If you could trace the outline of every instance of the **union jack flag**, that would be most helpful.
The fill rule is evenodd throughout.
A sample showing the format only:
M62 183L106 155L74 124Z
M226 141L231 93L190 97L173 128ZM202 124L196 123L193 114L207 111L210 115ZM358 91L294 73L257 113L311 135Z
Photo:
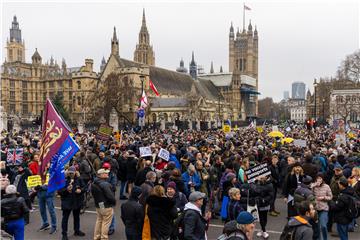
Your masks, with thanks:
M7 164L10 165L20 165L23 161L23 148L18 148L14 149L8 149L7 156Z

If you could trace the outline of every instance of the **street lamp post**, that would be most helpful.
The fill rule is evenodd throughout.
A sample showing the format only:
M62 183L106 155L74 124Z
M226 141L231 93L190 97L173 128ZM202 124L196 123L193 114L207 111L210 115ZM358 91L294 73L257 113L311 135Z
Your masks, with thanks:
M314 87L314 120L316 121L317 117L317 113L316 110L317 112L316 106L317 108L316 103L317 95L316 97L317 89L317 85L318 85L315 77L314 81L314 85L313 83Z
M325 112L324 109L325 111L324 106L325 102L325 98L323 98L322 101L322 119L325 124Z

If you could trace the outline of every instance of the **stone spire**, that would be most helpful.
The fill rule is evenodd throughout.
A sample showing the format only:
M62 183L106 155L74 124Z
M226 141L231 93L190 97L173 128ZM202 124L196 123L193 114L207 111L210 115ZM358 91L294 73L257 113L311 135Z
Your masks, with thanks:
M211 60L211 64L210 73L214 73L213 62Z
M116 32L116 28L114 25L113 36L111 40L111 54L114 55L119 56L119 45L117 36Z

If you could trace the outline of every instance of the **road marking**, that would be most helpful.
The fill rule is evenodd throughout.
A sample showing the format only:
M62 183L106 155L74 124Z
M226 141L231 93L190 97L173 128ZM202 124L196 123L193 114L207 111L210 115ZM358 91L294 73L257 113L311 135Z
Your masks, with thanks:
M224 226L223 225L209 224L210 228L211 227L223 228ZM283 233L281 232L269 230L265 231L268 233L279 234ZM258 232L262 230L260 229L255 229L255 231L257 231Z
M211 227L223 228L224 226L225 225L209 224L210 228ZM281 232L269 230L267 230L268 233L279 234L283 233ZM89 213L94 214L98 213L96 211L86 210L85 213ZM61 210L61 208L59 207L55 207L55 209ZM261 229L255 229L256 232L261 231ZM33 205L38 207L38 205L34 205L36 204ZM35 212L37 210L36 208Z

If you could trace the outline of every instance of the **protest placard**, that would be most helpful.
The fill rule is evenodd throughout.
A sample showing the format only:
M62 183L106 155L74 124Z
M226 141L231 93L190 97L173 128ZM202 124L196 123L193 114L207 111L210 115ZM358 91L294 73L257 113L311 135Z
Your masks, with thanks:
M165 149L161 148L158 155L159 157L167 161L169 161L169 157L170 155L169 151L168 151Z
M246 177L247 175L248 183L252 183L255 182L256 178L260 176L267 176L271 174L271 172L269 168L268 167L267 163L263 163L265 164L260 164L253 167L245 171Z
M340 133L342 134L336 134L335 137L335 146L338 147L342 144L345 145L346 145L346 138L345 133Z
M306 147L307 143L306 140L299 139L295 139L293 142L294 146L301 147Z
M263 127L256 127L256 129L258 133L262 133L263 131Z
M142 157L151 156L152 154L152 152L150 146L146 147L140 147L139 149L141 158Z
M34 176L29 176L27 180L27 187L30 188L35 187L39 185L42 185L41 180L41 179L40 175L32 175Z
M279 131L278 127L279 126L276 125L272 126L272 131Z
M109 126L105 124L101 124L98 129L96 137L99 139L106 141L109 140L113 131L113 127Z
M224 133L230 133L231 129L231 126L229 125L224 125L223 128Z

